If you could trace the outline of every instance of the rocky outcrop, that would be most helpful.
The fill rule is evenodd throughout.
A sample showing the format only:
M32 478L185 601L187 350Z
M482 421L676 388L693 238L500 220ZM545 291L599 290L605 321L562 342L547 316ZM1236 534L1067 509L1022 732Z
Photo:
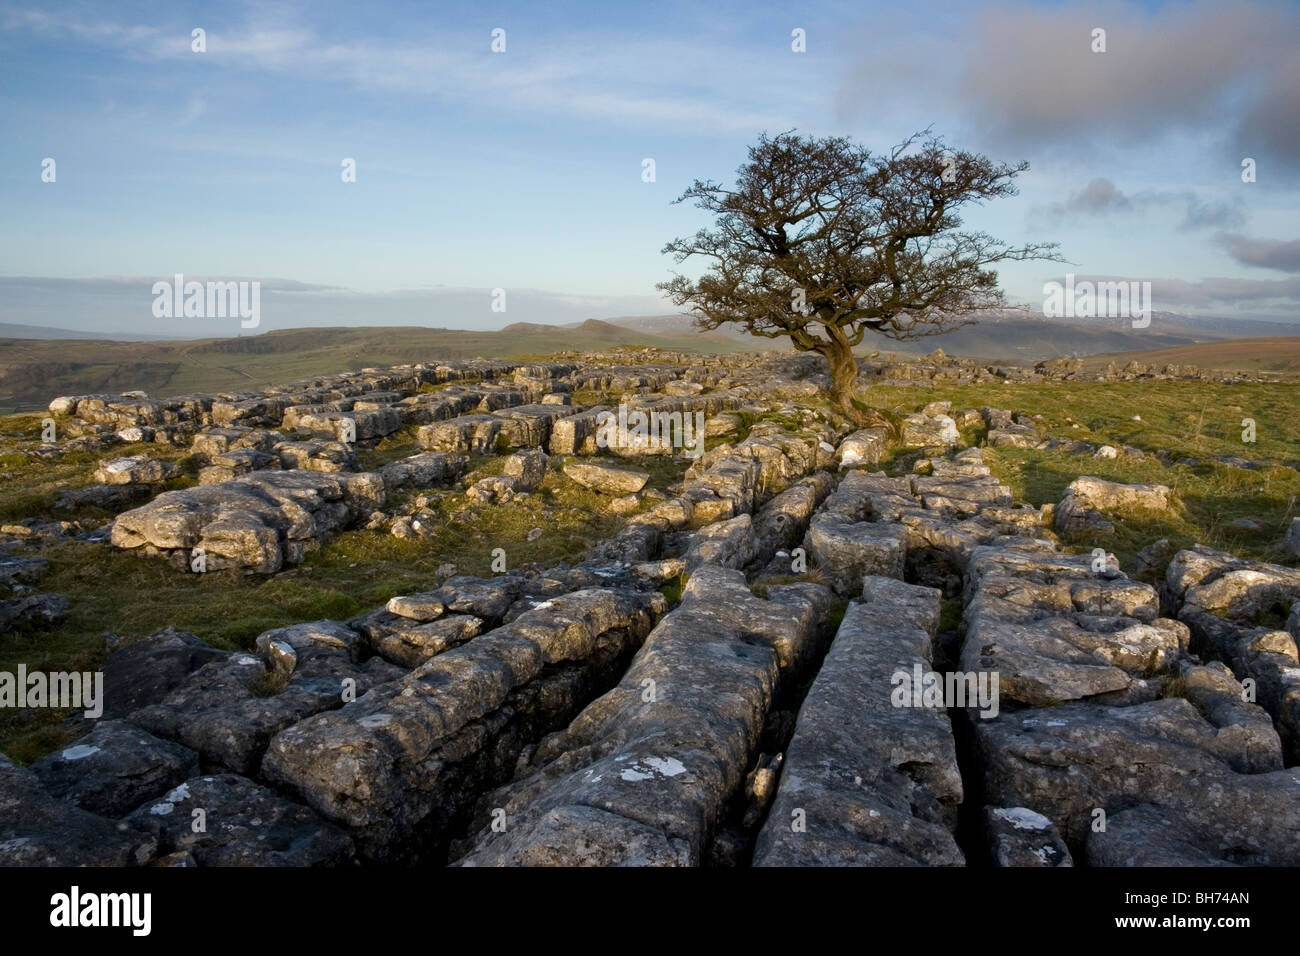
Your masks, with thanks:
M1107 556L1063 556L1042 545L977 549L969 564L962 669L999 673L1002 709L994 720L970 717L983 792L989 808L1025 808L1059 829L1073 858L1094 864L1203 865L1208 862L1286 865L1300 857L1300 843L1291 827L1300 775L1282 768L1282 746L1266 715L1225 668L1203 667L1189 657L1189 631L1184 623L1158 617L1159 600L1153 588L1124 579ZM1160 820L1160 835L1137 846L1131 842L1135 828Z
M136 726L120 721L102 721L87 735L74 744L39 759L30 767L51 796L67 800L84 810L114 819L124 817L143 802L180 784L199 772L198 755L187 747L157 738Z
M548 362L473 361L373 369L211 397L73 396L52 403L61 439L30 454L92 453L109 466L96 486L64 492L62 506L125 510L110 527L86 519L5 526L12 557L0 557L1 614L66 610L31 590L49 567L23 556L48 536L73 536L166 557L185 568L281 572L336 532L398 536L434 578L348 620L303 622L262 632L247 652L229 652L172 629L115 649L104 662L104 720L71 719L65 728L82 735L24 769L0 759L0 863L206 866L461 863L465 865L964 865L1297 865L1300 781L1300 571L1196 547L1174 555L1165 541L1140 552L1136 581L1085 539L1180 507L1170 488L1077 478L1057 506L1020 506L997 477L1009 457L954 445L987 428L986 445L1134 459L1142 449L1045 437L1040 416L934 401L889 428L854 430L819 403L828 380L816 356L709 356L623 351ZM421 552L451 522L475 536L497 512L538 509L530 543L576 491L574 483L607 495L603 520L623 525L574 565L524 566L488 578L457 575L458 556ZM1027 368L967 362L936 353L916 361L864 361L863 376L879 382L1022 382L1202 374L1142 367L1094 374L1070 359ZM178 473L179 451L109 450L148 441L190 451L200 485L148 498ZM597 438L607 412L646 434ZM1078 542L1087 553L1063 554L1047 526ZM640 455L661 456L654 469L631 468ZM686 421L711 447L684 442ZM1268 464L1224 457L1231 468ZM833 639L828 622L847 603Z
M372 473L338 474L298 471L274 471L255 474L216 485L165 492L142 507L120 514L112 527L111 542L119 548L173 556L188 564L196 548L203 552L208 571L232 566L269 574L301 561L307 552L318 547L321 539L381 507L385 496L384 478Z
M594 462L571 459L564 463L563 470L567 476L585 487L605 495L618 496L638 493L645 486L649 478L647 473L602 465Z
M1054 523L1058 531L1068 533L1111 533L1115 528L1106 516L1168 512L1171 507L1171 488L1156 484L1123 484L1086 476L1075 479L1067 488L1065 494L1053 511Z
M505 625L434 657L403 678L376 688L335 713L321 714L282 730L272 741L261 769L268 779L298 795L323 816L350 829L364 859L372 861L409 860L437 850L459 824L479 793L508 779L520 752L544 733L564 724L614 677L625 657L637 648L664 607L662 595L618 590L584 590L540 602Z
M0 753L0 866L111 866L142 865L151 861L157 853L156 839L128 824L111 820L86 811L45 791L34 771L17 765Z
M1300 620L1300 570L1259 562L1251 562L1199 545L1192 549L1177 553L1168 565L1165 581L1165 600L1177 610L1179 619L1191 628L1194 650L1205 657L1226 663L1241 682L1249 681L1250 696L1267 710L1280 734L1289 765L1300 763L1300 654L1296 651L1300 626L1290 623Z
M154 836L164 864L178 866L334 866L351 862L354 853L349 837L302 806L284 799L272 791L234 774L217 774L192 778L137 808L125 821Z
M931 644L939 618L940 592L884 577L866 577L861 600L851 603L799 713L793 738L785 754L779 787L754 853L755 866L830 866L963 865L964 858L953 836L963 792L954 739L945 708L914 706L910 696L899 706L895 675L932 670Z
M152 458L147 455L133 456L102 461L93 476L95 481L107 485L146 484L163 482L180 475L180 467L173 462Z
M1030 546L1008 547L987 546L976 548L968 566L966 582L965 638L960 659L964 671L999 673L1002 697L1030 706L1046 706L1098 696L1159 693L1153 682L1159 672L1176 668L1191 639L1185 624L1158 617L1159 597L1150 586L1131 581L1113 567L1109 559L1069 555Z
M773 588L765 601L751 595L740 572L708 567L693 574L680 605L654 629L615 689L591 704L563 732L545 740L515 783L484 800L483 807L502 809L507 826L499 832L488 822L471 842L462 865L697 865L703 860L723 808L739 788L756 753L765 714L782 679L808 660L829 604L824 589L809 584Z

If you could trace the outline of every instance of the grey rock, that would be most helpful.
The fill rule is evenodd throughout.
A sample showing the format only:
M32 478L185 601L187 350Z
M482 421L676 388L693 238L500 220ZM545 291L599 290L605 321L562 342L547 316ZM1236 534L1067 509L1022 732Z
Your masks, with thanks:
M1123 484L1086 476L1074 480L1067 488L1065 494L1054 510L1054 522L1058 531L1077 533L1108 530L1110 525L1104 516L1123 515L1138 513L1166 513L1172 507L1170 499L1171 490L1167 486L1155 484Z
M1222 852L1205 845L1202 836L1182 814L1171 808L1142 804L1107 817L1105 829L1088 833L1085 856L1089 866L1162 867L1222 867L1239 865L1223 857Z
M836 453L840 468L847 468L877 465L888 445L888 432L882 428L868 428L859 430L849 435L839 444Z
M894 675L900 670L910 675L915 664L929 671L933 630L939 618L939 592L883 577L867 577L861 602L852 603L799 713L794 735L787 751L777 795L757 843L754 860L757 866L962 865L964 861L952 835L963 790L947 710L893 705Z
M296 470L259 472L218 485L166 492L144 506L120 515L113 525L111 542L120 549L142 549L186 555L199 547L205 553L207 570L234 566L269 573L297 563L327 535L382 507L385 494L383 479L373 474L331 474Z
M0 866L122 866L147 864L157 853L157 840L127 824L111 821L82 809L45 791L34 772L17 765L0 753Z
M410 617L379 611L352 622L354 627L365 635L369 646L385 660L408 669L414 668L431 658L461 644L480 633L483 626L482 619L471 615L453 614L420 624Z
M390 492L407 488L422 489L453 481L461 475L467 466L469 460L461 455L433 452L425 452L393 462L380 468L378 473L383 480L386 490Z
M1068 848L1056 827L1048 818L1025 807L984 807L983 820L989 851L994 865L1000 867L1072 867L1073 861Z
M33 594L16 598L0 600L0 629L8 629L20 626L47 626L58 622L64 617L69 606L67 599L58 594Z
M631 471L599 464L571 459L565 462L563 468L565 475L581 485L602 494L617 496L633 494L642 491L649 479L648 473Z
M134 456L101 461L93 476L95 481L106 485L145 484L162 482L179 475L180 469L175 463L152 458L147 455Z
M773 588L769 601L750 595L742 572L706 566L691 577L681 604L655 628L616 688L589 705L562 734L542 742L528 772L485 801L506 811L506 832L479 831L462 865L699 865L705 856L718 814L742 785L758 746L762 720L782 675L809 657L818 625L829 607L825 590L808 584Z
M863 575L881 575L902 578L906 554L906 537L903 527L896 524L853 521L840 515L823 511L813 516L807 536L808 552L818 567L824 570L833 588L842 595L853 595L859 592Z
M510 455L503 467L503 475L514 478L518 487L524 491L532 491L541 485L547 470L548 456L539 448L532 448Z
M299 795L325 817L351 827L367 860L389 861L419 858L425 843L446 837L482 791L508 780L522 747L561 721L566 723L589 698L594 681L641 641L667 602L657 593L588 589L547 599L502 626L428 660L403 680L381 686L337 712L318 715L284 729L273 739L261 769L268 779Z
M295 804L242 777L230 774L193 777L160 797L143 804L126 818L129 823L156 836L161 853L186 853L198 866L328 866L349 863L354 853L350 837L303 806ZM195 832L201 817L203 830Z
M503 423L501 418L486 414L473 414L422 426L417 430L417 440L422 448L435 451L460 452L481 455L490 453L494 448Z
M186 747L159 739L126 722L109 720L97 723L91 733L72 744L34 761L31 768L47 791L54 796L68 800L84 810L111 818L123 817L145 800L163 793L198 772L198 756Z
M18 585L28 585L37 583L48 571L49 565L45 559L37 557L27 558L0 553L0 586L12 588Z
M920 447L957 445L960 441L960 436L955 421L948 415L929 416L922 413L908 415L904 418L902 433L902 446L911 448Z
M1224 757L1236 753L1240 741L1235 732L1223 736L1187 700L1173 698L1122 707L1075 703L1045 709L1003 713L995 720L975 722L976 741L984 770L985 791L991 803L1029 807L1057 822L1076 855L1089 835L1096 808L1110 815L1145 802L1175 811L1200 835L1197 841L1217 858L1260 865L1293 865L1300 857L1300 772L1294 769L1248 774L1236 773Z
M1293 518L1289 527L1282 545L1282 550L1292 555L1300 556L1300 518Z
M107 658L102 668L104 676L104 717L108 719L121 717L141 707L160 702L192 673L208 663L228 658L230 653L213 647L192 634L168 628L133 643L119 646Z

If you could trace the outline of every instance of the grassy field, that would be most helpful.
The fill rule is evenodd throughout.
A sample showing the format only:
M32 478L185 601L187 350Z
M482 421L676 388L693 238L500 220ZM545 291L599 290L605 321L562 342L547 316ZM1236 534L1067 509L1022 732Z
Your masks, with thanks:
M1126 444L1153 454L1164 449L1176 458L1195 459L1200 463L1164 465L1154 458L1109 460L1034 449L986 449L986 461L1019 499L1038 506L1058 502L1067 484L1082 474L1122 482L1156 482L1172 487L1181 506L1176 515L1130 517L1117 523L1117 533L1106 540L1063 542L1083 550L1102 545L1119 556L1128 569L1137 550L1164 536L1178 549L1199 542L1249 557L1295 564L1277 550L1300 496L1300 387L1283 383L1229 385L1175 381L1171 382L1073 383L960 387L924 386L876 388L867 395L874 404L906 412L932 400L952 400L955 408L993 406L1037 415L1042 435L1116 446ZM1288 466L1249 470L1210 460L1228 456L1269 461ZM1256 442L1244 443L1242 419L1256 421ZM1249 518L1261 526L1257 532L1231 527L1233 520Z

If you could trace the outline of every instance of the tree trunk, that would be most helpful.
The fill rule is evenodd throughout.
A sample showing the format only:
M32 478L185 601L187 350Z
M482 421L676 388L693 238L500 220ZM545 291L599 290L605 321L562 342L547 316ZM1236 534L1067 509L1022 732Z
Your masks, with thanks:
M854 392L858 376L858 369L856 359L848 342L842 335L836 334L838 330L832 329L832 340L822 352L829 364L831 383L831 396L834 407L842 414L861 427L865 427L874 423L874 418L863 408L854 403Z

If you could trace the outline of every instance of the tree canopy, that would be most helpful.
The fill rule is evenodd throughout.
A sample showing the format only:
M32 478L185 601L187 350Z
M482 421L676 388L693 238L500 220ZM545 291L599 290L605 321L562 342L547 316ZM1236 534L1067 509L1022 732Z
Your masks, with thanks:
M927 130L909 137L886 154L876 154L844 137L805 138L790 132L761 137L739 169L734 189L698 179L675 202L690 201L715 216L715 227L669 242L663 250L678 262L701 256L709 265L698 280L678 274L658 286L679 306L689 306L703 330L735 322L757 337L788 337L797 349L818 351L829 359L836 402L848 412L857 369L851 351L870 332L899 340L943 333L974 321L979 312L1006 307L994 266L998 262L1057 258L1055 244L1010 245L979 231L962 230L961 207L1016 193L1014 180L1029 164L1005 165L974 153L951 149Z

